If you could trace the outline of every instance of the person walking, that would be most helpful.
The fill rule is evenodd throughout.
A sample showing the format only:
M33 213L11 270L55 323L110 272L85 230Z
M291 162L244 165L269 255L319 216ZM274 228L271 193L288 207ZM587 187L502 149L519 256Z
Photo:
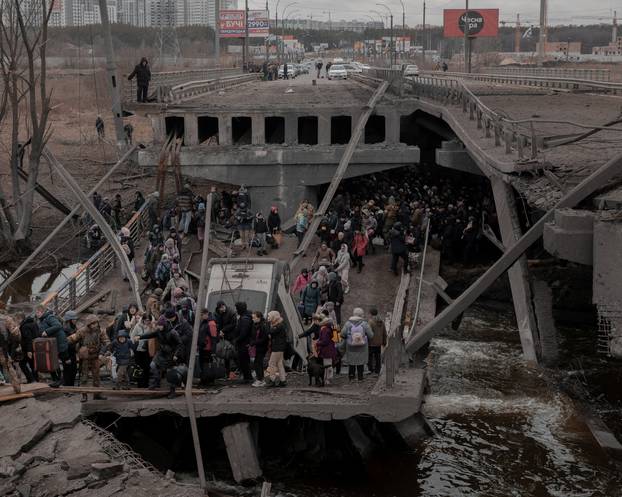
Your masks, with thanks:
M334 310L336 318L336 322L335 325L341 325L341 307L344 301L344 293L342 284L340 278L336 272L330 272L328 276L329 276L328 291L327 301L334 303Z
M93 388L100 387L100 354L107 350L110 344L110 340L105 329L101 328L97 315L89 315L85 322L85 326L69 337L68 342L76 345L80 359L81 372L80 377L80 385L85 387L88 382L88 375L91 374ZM100 400L105 400L101 394L96 393L93 399ZM82 402L86 402L87 398L87 394L82 394Z
M266 249L267 245L267 238L268 228L266 220L261 212L258 212L255 217L253 221L253 225L254 237L258 241L259 245L257 253L260 256L269 254Z
M38 374L35 367L33 352L33 340L39 337L39 327L34 317L30 315L26 316L22 315L19 326L20 332L22 353L23 355L19 363L20 368L24 374L28 383L39 382Z
M287 346L287 333L283 319L278 311L273 310L268 313L267 319L269 326L269 334L271 342L271 353L267 372L269 381L265 383L269 386L281 387L286 386L286 373L284 365L284 356Z
M372 308L369 312L370 316L369 320L369 324L373 333L373 337L369 340L369 353L368 368L371 373L379 374L381 369L381 353L382 347L386 346L387 340L387 332L385 322L379 315L378 309Z
M64 386L74 386L78 370L77 351L74 344L68 341L68 356L63 366L63 382ZM72 310L68 310L63 317L63 328L67 339L77 332L77 326L78 316L76 312Z
M105 125L103 120L99 114L96 119L95 125L99 140L100 139L105 139Z
M408 266L408 252L406 244L405 235L402 228L402 224L400 222L396 222L391 229L389 233L390 239L390 248L392 257L390 270L396 275L398 275L398 271L397 266L400 258L403 259L405 273L409 273Z
M337 357L337 353L334 340L333 342L333 322L327 317L322 314L322 319L319 324L320 328L319 337L316 343L317 357L322 360L324 367L324 384L329 385L334 375L333 368L333 363Z
M238 318L237 318L235 346L236 346L238 363L242 377L243 383L252 383L252 376L250 368L250 362L249 347L252 335L252 331L253 325L251 313L248 311L246 302L237 302L235 306Z
M335 272L340 276L343 288L344 294L347 294L349 291L349 271L351 264L351 260L347 244L342 243L340 248L336 255L335 264Z
M264 362L268 349L270 337L268 331L268 326L265 319L260 311L254 311L252 314L253 325L250 346L254 353L254 360L255 382L251 385L254 387L264 387L266 384L264 380Z
M368 237L364 229L360 229L356 231L352 244L352 258L354 263L357 267L357 272L361 273L363 266L364 268L363 256L365 255L366 251L369 241Z
M148 99L148 90L151 78L151 73L148 61L146 57L143 57L138 65L136 65L132 73L128 77L129 82L136 77L137 83L137 102L142 103L147 103Z
M341 332L341 336L346 342L346 359L348 366L348 377L351 382L357 377L359 381L363 381L364 366L368 360L369 352L368 348L369 341L373 336L373 332L368 324L365 320L365 314L362 308L355 308L352 315L345 324Z
M38 320L39 329L42 337L56 338L57 344L57 349L60 362L64 364L68 357L68 345L67 338L60 321L56 315L49 309L41 305L36 308L35 314ZM60 368L50 374L53 381L49 386L56 388L60 386L63 382L61 379L61 373Z

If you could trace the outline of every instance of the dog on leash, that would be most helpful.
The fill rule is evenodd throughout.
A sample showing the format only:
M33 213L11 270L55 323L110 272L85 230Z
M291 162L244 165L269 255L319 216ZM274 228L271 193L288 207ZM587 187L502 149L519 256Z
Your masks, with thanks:
M309 377L309 386L312 386L314 379L315 381L315 386L319 386L324 387L325 384L324 379L324 373L325 367L323 364L323 360L314 356L310 356L308 359L307 369Z

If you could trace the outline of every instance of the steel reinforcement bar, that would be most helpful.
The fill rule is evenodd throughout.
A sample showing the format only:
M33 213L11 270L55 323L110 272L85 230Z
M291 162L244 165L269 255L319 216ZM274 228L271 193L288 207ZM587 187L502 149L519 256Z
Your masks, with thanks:
M62 315L68 310L76 308L90 297L90 291L95 289L102 281L107 273L111 271L116 265L116 256L110 244L106 243L82 265L78 269L60 288L46 297L41 303L51 307L57 315ZM150 204L156 201L154 195L149 195L142 206L125 225L130 231L132 239L136 245L144 231L150 227L149 218Z

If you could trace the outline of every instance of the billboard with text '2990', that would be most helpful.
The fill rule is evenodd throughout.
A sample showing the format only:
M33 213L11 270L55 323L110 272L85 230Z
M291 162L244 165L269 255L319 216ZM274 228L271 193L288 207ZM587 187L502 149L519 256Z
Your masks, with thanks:
M464 9L444 9L444 38L459 38L464 37L467 28L469 37L495 37L498 35L499 13L499 9L469 9L467 13Z

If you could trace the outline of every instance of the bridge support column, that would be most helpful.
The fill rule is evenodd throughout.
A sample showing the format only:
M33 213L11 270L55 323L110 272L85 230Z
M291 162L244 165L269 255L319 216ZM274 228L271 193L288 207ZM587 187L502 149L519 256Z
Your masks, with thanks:
M257 478L261 477L262 473L258 458L254 439L249 422L243 422L225 427L221 430L224 440L234 479L239 483L256 480Z
M331 145L331 116L326 114L319 114L318 117L318 145Z
M296 115L288 114L284 117L285 121L285 144L289 145L293 145L297 143L298 137L298 119Z
M390 145L399 143L400 139L400 115L394 111L389 113L385 114L385 142Z
M524 254L508 271L513 301L524 357L529 362L535 364L539 363L539 338L531 288L529 271L527 265L527 259ZM491 177L491 183L503 242L506 248L514 245L522 236L514 195L512 187L501 179L496 177Z
M226 146L232 144L232 138L231 117L227 115L223 116L219 116L219 145Z
M199 145L198 130L198 120L196 114L186 113L184 116L184 144L188 146Z
M252 116L252 145L265 145L265 118L263 114L261 115L256 115Z

